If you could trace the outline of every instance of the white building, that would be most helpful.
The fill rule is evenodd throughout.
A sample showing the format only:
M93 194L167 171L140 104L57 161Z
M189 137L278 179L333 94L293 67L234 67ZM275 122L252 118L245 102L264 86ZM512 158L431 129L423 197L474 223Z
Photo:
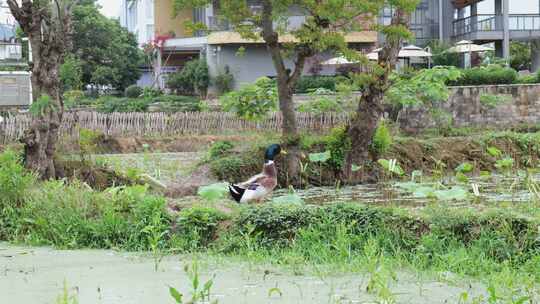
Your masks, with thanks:
M122 0L121 3L120 20L120 24L136 35L140 47L154 39L154 0Z

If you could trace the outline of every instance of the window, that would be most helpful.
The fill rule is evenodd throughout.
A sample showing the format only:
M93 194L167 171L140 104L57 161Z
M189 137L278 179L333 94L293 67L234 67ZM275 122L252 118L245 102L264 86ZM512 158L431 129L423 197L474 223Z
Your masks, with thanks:
M138 21L137 14L137 1L133 1L131 6L129 7L128 12L128 28L130 31L134 31L136 29Z
M154 25L152 24L148 24L146 27L146 41L148 42L153 40L154 38Z

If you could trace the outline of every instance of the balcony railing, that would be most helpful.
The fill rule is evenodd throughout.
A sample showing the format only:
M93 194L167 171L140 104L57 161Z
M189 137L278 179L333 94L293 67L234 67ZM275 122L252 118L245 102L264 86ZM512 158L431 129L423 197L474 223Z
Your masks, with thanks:
M512 31L523 31L540 30L540 14L523 14L521 15L510 15L509 20L509 29Z
M453 32L454 36L459 36L474 32L485 31L497 31L502 30L502 15L496 15L478 14L480 15L475 15L465 18L459 19L453 22Z
M465 18L459 19L453 22L453 32L454 36L459 36L475 32L498 31L503 31L503 15L483 14L478 14ZM531 31L540 30L540 14L513 14L509 16L509 31Z

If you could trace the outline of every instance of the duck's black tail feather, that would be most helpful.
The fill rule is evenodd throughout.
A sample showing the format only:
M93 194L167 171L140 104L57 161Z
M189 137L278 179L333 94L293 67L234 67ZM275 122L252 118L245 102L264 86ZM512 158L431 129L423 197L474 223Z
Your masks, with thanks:
M234 200L235 200L239 203L245 191L245 189L239 187L233 184L230 184L229 187L229 191Z

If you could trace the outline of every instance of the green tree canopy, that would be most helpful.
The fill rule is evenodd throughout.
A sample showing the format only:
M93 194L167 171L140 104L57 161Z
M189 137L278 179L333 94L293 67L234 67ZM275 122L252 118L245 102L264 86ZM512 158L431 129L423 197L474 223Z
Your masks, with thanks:
M84 85L110 85L121 90L134 83L138 80L141 74L139 68L143 57L142 52L138 47L136 38L124 28L116 20L110 19L101 14L94 0L85 0L73 9L73 24L74 30L73 43L75 56L80 62L82 69L82 81Z

